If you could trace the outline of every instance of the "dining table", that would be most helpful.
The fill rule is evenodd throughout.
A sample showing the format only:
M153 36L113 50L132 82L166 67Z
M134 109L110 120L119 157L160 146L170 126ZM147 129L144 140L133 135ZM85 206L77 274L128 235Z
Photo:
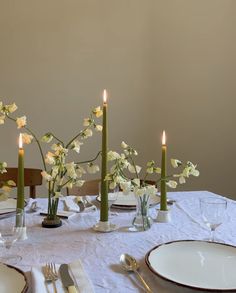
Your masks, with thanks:
M97 209L79 212L67 219L62 219L62 226L57 228L43 228L41 224L44 217L39 213L47 207L47 198L38 197L34 200L39 208L37 211L30 211L30 201L25 208L25 220L27 228L27 240L17 241L11 248L11 252L16 252L23 258L14 266L25 272L29 286L27 293L35 293L35 286L32 274L33 268L40 268L50 261L57 264L70 263L80 259L84 270L92 285L94 292L101 293L113 292L118 293L126 293L145 292L145 288L135 274L125 271L120 264L120 256L124 253L134 256L140 265L139 271L154 293L182 292L191 292L191 289L184 288L162 279L152 272L146 263L145 258L149 251L155 247L162 244L180 240L202 240L210 236L210 230L204 222L201 216L199 202L201 198L212 196L217 197L225 197L209 191L182 191L178 192L168 192L168 200L171 200L170 210L171 220L165 224L156 221L159 204L150 207L149 213L153 220L151 228L145 231L134 232L130 231L135 213L135 209L124 209L112 208L110 221L118 226L117 230L107 233L97 232L92 228L99 220L99 203L96 199L96 195L90 197ZM236 201L227 198L227 216L224 221L215 231L217 238L221 239L227 244L236 246ZM62 198L59 204L59 210L65 209ZM50 284L48 291L53 293L53 288Z

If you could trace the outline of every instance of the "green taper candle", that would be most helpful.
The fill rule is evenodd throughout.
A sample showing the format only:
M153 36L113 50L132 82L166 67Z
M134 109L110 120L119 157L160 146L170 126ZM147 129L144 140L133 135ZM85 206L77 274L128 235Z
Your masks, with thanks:
M24 209L24 152L22 138L22 134L20 133L19 139L19 143L18 160L18 168L17 185L17 208Z
M102 141L102 156L101 177L101 200L100 221L103 222L107 222L108 220L108 182L104 180L107 174L107 92L105 89L103 92L103 120Z
M161 195L160 210L167 211L167 204L166 187L166 154L167 150L166 141L166 136L165 131L163 131L162 140L162 151L161 168Z

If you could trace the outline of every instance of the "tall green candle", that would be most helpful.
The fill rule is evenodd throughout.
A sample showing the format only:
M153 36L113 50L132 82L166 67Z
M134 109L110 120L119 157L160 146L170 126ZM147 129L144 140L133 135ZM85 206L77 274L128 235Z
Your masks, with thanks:
M107 222L108 220L108 182L104 180L107 174L107 92L105 89L103 92L103 120L102 141L102 156L101 177L101 202L100 221L103 222Z
M166 155L167 151L166 140L166 136L165 131L163 131L162 140L162 152L161 169L161 195L160 210L167 211L167 204L166 187L166 180L165 182L166 176Z
M19 139L19 143L18 160L18 168L17 185L17 208L24 209L24 152L22 138L22 134L20 133Z

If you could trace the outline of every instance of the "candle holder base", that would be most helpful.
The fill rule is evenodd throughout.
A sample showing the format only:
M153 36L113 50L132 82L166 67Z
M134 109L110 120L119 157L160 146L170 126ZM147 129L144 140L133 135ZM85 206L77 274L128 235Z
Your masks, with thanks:
M54 219L49 219L46 217L45 217L42 223L42 227L47 228L56 228L61 226L62 224L62 222L60 218L58 217Z
M110 232L114 231L118 229L118 226L108 221L104 222L100 221L98 223L93 226L93 230L98 232L102 232L107 233L105 232Z
M171 215L169 210L165 211L161 210L157 210L158 212L157 217L155 221L156 222L162 223L166 223L171 222Z
M18 239L22 241L28 239L27 234L27 228L25 227L18 227L17 230L19 229L19 235L20 235Z

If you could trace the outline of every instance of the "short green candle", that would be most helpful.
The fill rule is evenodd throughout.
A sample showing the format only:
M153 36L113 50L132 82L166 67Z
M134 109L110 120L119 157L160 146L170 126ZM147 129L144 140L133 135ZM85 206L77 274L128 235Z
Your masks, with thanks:
M103 222L107 222L108 220L108 182L104 180L107 174L107 95L106 90L104 90L103 97L103 120L102 141L102 154L101 175L101 200L100 221Z
M163 131L162 142L162 152L161 169L161 195L160 210L165 211L167 211L167 203L166 186L166 152L167 154L166 138L165 131Z
M17 186L17 208L24 209L24 152L22 140L22 136L20 133L19 142L18 161L18 167Z

